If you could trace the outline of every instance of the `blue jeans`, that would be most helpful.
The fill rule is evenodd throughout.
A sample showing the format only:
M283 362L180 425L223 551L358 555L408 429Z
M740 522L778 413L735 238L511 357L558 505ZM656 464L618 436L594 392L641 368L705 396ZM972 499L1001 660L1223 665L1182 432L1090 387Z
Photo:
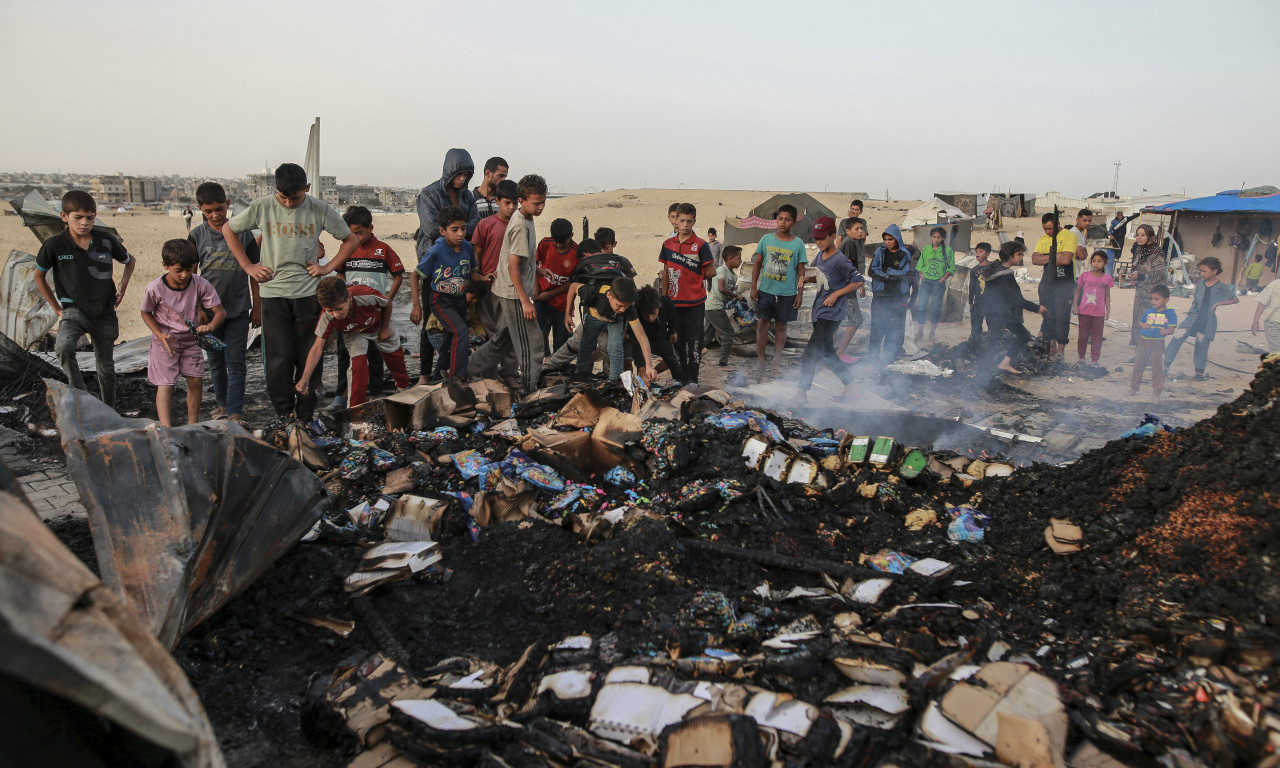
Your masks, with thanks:
M222 325L210 334L226 343L226 349L222 351L205 350L215 398L218 405L224 407L229 415L241 414L243 409L246 377L246 351L250 320L248 310L234 318L227 318Z
M598 335L603 330L607 330L607 355L609 363L609 380L619 380L622 371L624 359L624 350L623 346L625 326L625 322L621 317L613 322L602 321L588 312L583 318L583 334L579 345L577 361L577 371L582 374L590 373L592 356L598 345Z
M874 361L878 361L883 365L891 364L896 359L897 353L904 341L907 304L905 296L892 298L884 295L875 295L872 302L868 357Z
M919 324L924 321L934 324L938 324L942 313L943 303L947 289L946 284L943 280L931 280L921 279L919 293L913 315L915 322Z

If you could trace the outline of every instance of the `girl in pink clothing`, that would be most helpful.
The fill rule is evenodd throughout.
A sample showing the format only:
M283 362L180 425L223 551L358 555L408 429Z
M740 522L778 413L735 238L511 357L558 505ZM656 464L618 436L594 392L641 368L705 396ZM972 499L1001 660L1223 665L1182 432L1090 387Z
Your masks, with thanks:
M1091 344L1091 360L1094 365L1099 364L1104 322L1110 315L1110 289L1113 284L1113 277L1105 273L1107 262L1107 253L1098 249L1091 257L1091 271L1082 274L1078 280L1073 305L1073 313L1078 314L1079 330L1077 350L1080 362L1084 362L1087 345Z

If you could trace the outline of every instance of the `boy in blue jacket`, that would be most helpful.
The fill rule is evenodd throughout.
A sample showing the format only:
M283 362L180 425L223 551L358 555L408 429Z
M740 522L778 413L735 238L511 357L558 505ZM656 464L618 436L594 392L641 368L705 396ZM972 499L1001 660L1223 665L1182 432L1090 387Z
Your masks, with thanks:
M891 223L882 235L883 245L876 249L868 269L873 294L868 356L872 360L887 365L892 363L905 338L906 314L912 302L916 274L911 255L904 246L899 228Z

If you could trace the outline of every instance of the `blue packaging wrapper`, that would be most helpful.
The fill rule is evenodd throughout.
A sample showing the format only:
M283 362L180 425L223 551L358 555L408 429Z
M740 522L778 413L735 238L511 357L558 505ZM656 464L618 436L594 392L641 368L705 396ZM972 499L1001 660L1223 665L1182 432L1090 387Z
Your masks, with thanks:
M903 573L918 559L904 553L886 549L868 557L865 563L876 571L898 574Z
M453 454L453 460L459 471L465 479L471 479L488 472L491 462L484 456L475 450L469 450Z
M973 508L967 507L948 507L947 509L952 518L947 530L947 536L950 541L957 542L979 542L983 540L985 535L985 530L991 517Z
M604 480L614 486L620 488L629 487L635 484L636 478L634 473L628 469L622 466L617 466L605 472Z
M396 463L396 456L389 452L379 448L374 448L370 454L370 460L372 467L375 471L385 471L391 469Z
M363 477L368 473L367 458L366 452L353 452L344 458L340 465L340 474L343 479L350 480L357 480Z
M328 449L333 447L342 445L344 442L341 438L335 437L316 437L313 441L316 446L322 449Z

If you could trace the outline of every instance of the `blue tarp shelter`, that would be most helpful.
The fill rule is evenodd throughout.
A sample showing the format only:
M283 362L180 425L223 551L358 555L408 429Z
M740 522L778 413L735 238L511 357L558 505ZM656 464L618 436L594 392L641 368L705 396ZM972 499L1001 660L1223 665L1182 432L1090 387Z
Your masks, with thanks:
M1280 232L1280 190L1275 187L1255 187L1250 189L1225 191L1215 195L1143 208L1144 213L1170 217L1165 229L1176 234L1184 253L1193 260L1214 256L1220 259L1224 268L1224 276L1233 284L1240 284L1245 266L1261 253L1267 266L1262 279L1264 285L1276 275L1276 260L1267 256Z

